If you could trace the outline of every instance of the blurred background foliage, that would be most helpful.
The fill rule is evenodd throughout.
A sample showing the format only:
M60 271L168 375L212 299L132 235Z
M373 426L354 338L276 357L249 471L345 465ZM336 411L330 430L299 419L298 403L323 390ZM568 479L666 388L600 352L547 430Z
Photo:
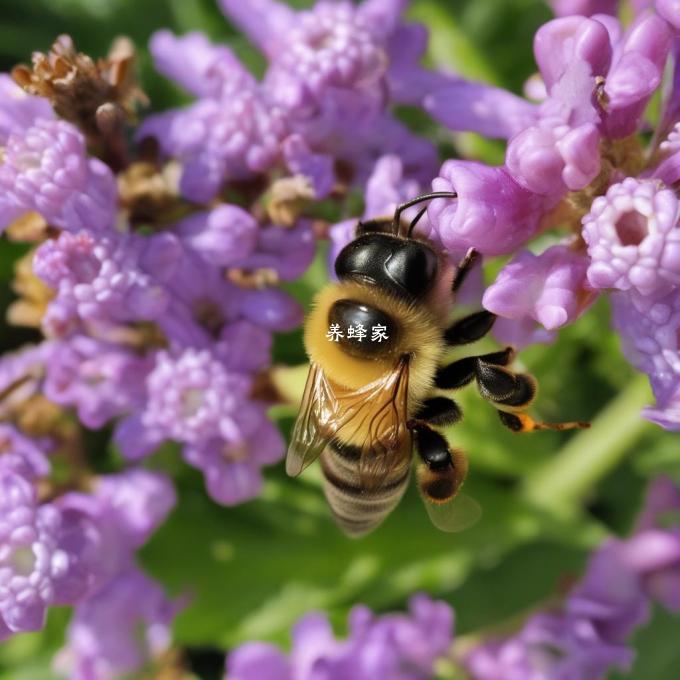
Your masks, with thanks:
M174 594L188 594L192 601L176 622L176 643L184 646L198 676L206 678L220 677L224 649L248 639L265 639L287 646L291 624L310 608L327 610L337 630L342 633L349 608L362 601L378 611L401 609L412 592L423 590L454 605L458 635L505 630L535 608L553 601L581 572L591 548L610 532L626 534L638 508L647 478L663 471L680 479L677 438L639 419L638 410L650 397L644 380L635 376L621 356L617 337L610 331L608 306L602 300L587 316L562 333L556 344L536 346L522 353L519 363L540 378L541 390L537 410L543 419L589 419L594 428L573 435L547 432L521 438L501 428L493 411L471 392L460 395L467 419L450 433L451 440L469 453L471 469L466 491L483 505L483 519L473 528L458 535L441 534L431 526L413 488L383 526L365 540L349 541L335 528L324 501L314 465L300 480L287 480L281 466L268 470L263 498L235 508L220 508L206 496L200 474L184 465L170 446L152 458L149 465L170 471L176 480L181 503L140 555L144 567ZM0 30L0 65L3 71L30 59L31 50L46 51L58 33L72 34L80 51L103 56L115 35L126 34L138 45L140 77L156 111L188 101L187 95L154 73L145 44L154 30L165 26L178 33L201 29L214 40L227 42L255 72L262 73L264 61L254 48L225 21L213 0L3 0ZM431 27L429 63L520 92L524 80L533 72L532 35L552 15L541 0L413 0L409 15ZM50 658L62 642L69 611L54 609L44 633L23 635L0 647L1 680L50 679ZM651 625L634 640L638 655L632 676L641 680L675 678L680 664L676 619L657 611ZM503 146L468 135L457 137L433 125L422 113L406 110L402 113L409 124L440 142L444 157L457 149L491 163L502 161ZM322 252L309 273L290 288L305 306L326 278L325 256ZM0 304L9 303L13 262L23 249L3 240L0 244ZM280 336L275 347L275 361L293 366L305 360L300 332ZM106 432L91 435L91 453L96 469L111 470L119 464L115 452L106 449ZM6 326L2 321L0 341L4 352L32 339L32 332ZM280 405L273 412L284 432L289 433L296 409ZM293 393L304 376L298 368L287 376ZM492 264L486 274L489 279L498 268Z

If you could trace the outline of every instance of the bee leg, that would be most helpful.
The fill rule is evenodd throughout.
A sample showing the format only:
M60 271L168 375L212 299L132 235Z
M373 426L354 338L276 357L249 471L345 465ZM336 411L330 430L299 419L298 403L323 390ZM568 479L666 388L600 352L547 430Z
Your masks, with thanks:
M577 421L558 423L549 423L535 420L523 412L535 398L537 390L537 384L535 378L528 374L515 374L506 368L499 366L493 366L481 360L478 362L477 381L480 393L486 399L497 406L500 419L503 425L515 432L528 432L538 430L563 430L589 427L588 423Z
M452 292L454 293L458 291L470 271L479 259L480 255L474 248L470 248L457 266L457 270L452 283Z
M455 401L444 397L433 397L425 401L415 415L416 420L423 421L430 423L436 426L444 426L451 425L461 420L463 416L462 411Z
M535 378L528 374L516 374L503 366L490 364L481 357L477 359L476 370L476 377L479 391L484 398L501 407L511 411L524 409L534 400L537 390L537 384Z
M483 310L464 317L456 321L445 331L444 338L447 345L455 346L462 345L474 342L485 336L491 329L496 319L496 315L486 310Z
M514 351L512 347L508 347L504 350L475 357L467 357L454 362L438 369L435 379L435 384L438 388L445 389L456 389L464 386L468 384L477 376L478 370L478 362L483 361L487 364L501 366L505 366L511 362L514 357Z
M467 459L463 453L450 447L445 437L422 421L415 421L412 427L415 437L416 447L419 457L424 465L419 465L417 469L418 484L421 492L427 501L438 504L445 503L455 495L463 482L467 473L468 464Z
M536 421L528 415L524 413L512 413L498 410L498 414L502 424L513 432L522 433L540 430L551 430L586 429L590 427L590 423L582 421L576 421L557 423L548 423L540 421Z

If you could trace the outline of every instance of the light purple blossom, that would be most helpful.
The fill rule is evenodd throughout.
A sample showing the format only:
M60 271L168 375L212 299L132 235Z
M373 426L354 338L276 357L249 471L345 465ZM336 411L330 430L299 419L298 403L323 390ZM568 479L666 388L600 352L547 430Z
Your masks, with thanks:
M261 467L280 461L284 456L285 442L277 427L268 419L263 405L254 403L244 403L239 410L240 441L230 443L224 439L213 438L204 442L187 445L184 450L184 457L187 462L203 472L208 493L217 502L224 505L234 505L253 498L260 493L263 481Z
M583 219L583 236L588 244L588 252L591 258L588 274L589 281L595 288L633 289L645 296L672 285L680 285L680 208L674 192L653 180L638 180L627 177L623 182L610 187L606 195L594 199L590 213Z
M146 260L157 260L159 245L167 239L164 235L146 239L135 235L98 237L82 231L75 234L64 232L56 239L46 241L37 251L34 260L34 268L37 275L56 291L56 298L50 305L44 321L47 330L52 336L62 337L78 329L79 325L88 321L115 323L128 321L157 319L168 305L168 294L158 279L145 270Z
M144 395L144 379L151 369L153 362L149 357L140 356L120 346L102 341L83 335L77 335L64 342L58 344L47 367L44 389L45 395L54 403L75 408L81 421L89 428L100 428L111 419L122 415L141 406Z
M50 105L45 99L26 94L8 75L3 73L0 77L0 144L4 146L12 133L23 133L39 119L51 120L55 117Z
M1 223L3 227L25 212L37 211L52 225L71 231L88 230L94 232L105 232L113 227L116 196L115 180L109 168L103 162L87 156L84 136L68 122L38 118L30 128L10 133L4 151L4 161L0 166L0 205L3 215Z
M656 599L673 612L680 611L680 535L677 522L671 527L663 526L663 514L675 512L680 508L680 491L669 479L659 478L650 485L637 530L630 538L624 540L612 538L603 543L591 557L584 576L569 594L562 610L547 614L542 613L531 616L517 635L501 640L492 640L472 650L464 660L475 680L564 680L575 678L582 680L597 680L613 668L628 670L633 662L633 653L625 643L635 629L647 622L650 616L650 598Z
M411 598L408 614L390 614L380 617L373 614L365 606L357 606L350 613L348 639L341 641L336 640L327 619L321 613L310 613L298 622L293 631L293 645L289 660L274 647L258 642L248 643L232 652L227 661L227 677L231 680L256 680L262 676L274 680L372 680L380 676L394 680L424 680L432 676L435 660L448 654L453 634L453 614L447 603L431 600L422 594Z
M643 415L667 429L680 431L680 349L678 345L678 333L680 329L680 287L659 296L642 296L633 292L623 292L612 295L613 322L621 337L623 350L631 364L648 375L657 401L656 407L645 409Z
M251 383L248 376L227 371L222 363L207 351L188 348L177 356L167 352L159 352L156 357L155 364L147 379L148 399L142 418L144 426L157 432L159 439L171 438L179 441L191 443L217 437L234 442L239 440L239 430L237 415L240 404L247 398Z
M258 224L251 215L237 206L222 204L205 213L197 213L183 219L175 225L174 232L187 246L199 254L209 263L218 266L227 266L236 264L253 253L257 242Z
M565 16L574 15L591 16L595 14L605 14L616 15L619 4L619 0L550 0L549 4L552 6L553 10L557 16Z
M615 667L624 671L630 668L632 661L632 652L624 645L607 642L600 637L591 622L587 620L548 614L538 614L531 618L517 636L502 642L493 642L475 649L467 657L466 664L475 680L595 680L599 680L608 669Z
M81 515L76 518L68 517L52 504L38 505L34 486L28 479L8 468L0 467L0 597L0 636L7 637L10 633L37 630L43 626L47 606L53 604L69 604L87 595L92 585L93 575L87 567L87 555L92 553L99 537L93 525ZM75 541L72 529L76 526L81 530Z
M221 100L204 98L187 108L156 115L147 119L138 132L139 139L149 136L157 138L164 153L179 159L184 167L179 187L185 197L197 203L209 201L218 193L225 181L246 178L269 170L280 158L282 141L287 131L285 118L281 109L268 100L258 86L240 89Z
M276 273L278 279L282 281L291 281L297 279L306 271L316 252L316 242L309 220L299 220L296 226L291 228L283 228L273 225L259 229L256 246L253 252L239 262L238 266L249 270L266 269Z
M423 106L434 119L456 131L471 131L493 138L509 138L523 130L533 122L537 115L536 107L517 96L500 88L463 81L459 81L434 88L424 99Z
M118 574L134 565L134 552L145 544L152 534L164 521L177 500L173 485L165 475L147 470L131 468L121 473L103 476L95 479L91 493L71 492L64 494L55 502L60 511L65 514L69 513L85 517L97 527L99 538L98 549L93 568L96 586L101 587Z
M586 280L587 258L564 245L556 245L537 256L528 251L522 251L507 265L502 269L495 281L484 293L483 306L501 317L518 320L531 319L540 323L548 331L557 329L572 321L585 311L593 299L593 293L588 288Z
M509 141L506 158L507 167L517 181L526 188L536 193L549 196L563 195L567 190L579 190L591 183L600 172L600 134L597 127L599 120L595 109L590 102L595 83L589 64L583 61L576 61L561 76L558 82L552 87L551 96L541 105L539 115L535 124L525 129Z
M169 647L171 639L171 624L181 605L168 599L161 587L134 567L120 573L92 597L76 607L74 615L67 632L67 645L59 653L55 662L55 670L68 674L70 680L112 680L139 670L148 662L161 654Z
M201 32L191 32L179 38L167 30L160 30L153 35L148 46L157 70L165 76L174 80L192 94L201 97L217 97L231 93L240 87L254 85L254 78L242 65L229 48L224 45L215 46Z
M658 14L670 24L675 31L680 31L680 5L677 0L655 0L654 6Z
M545 199L521 187L504 167L489 167L477 162L451 160L444 163L437 178L432 181L432 191L457 191L458 199L435 199L429 203L428 215L439 238L447 249L459 251L473 247L485 255L497 255L511 252L536 233L539 225L539 220L545 207Z
M46 455L50 449L50 442L45 440L40 441L26 436L11 424L1 423L0 428L0 469L9 469L29 480L35 479L46 476L50 470L50 464Z

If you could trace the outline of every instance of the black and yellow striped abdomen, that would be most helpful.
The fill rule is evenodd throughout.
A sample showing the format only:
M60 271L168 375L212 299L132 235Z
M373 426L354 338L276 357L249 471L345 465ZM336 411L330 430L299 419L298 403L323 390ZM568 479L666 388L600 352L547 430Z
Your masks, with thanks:
M324 478L324 492L339 527L350 537L359 537L371 531L378 526L399 502L407 487L410 475L410 463L396 467L388 472L380 487L375 489L368 489L362 486L358 470L359 466L359 449L351 446L339 446L334 442L330 442L319 458Z

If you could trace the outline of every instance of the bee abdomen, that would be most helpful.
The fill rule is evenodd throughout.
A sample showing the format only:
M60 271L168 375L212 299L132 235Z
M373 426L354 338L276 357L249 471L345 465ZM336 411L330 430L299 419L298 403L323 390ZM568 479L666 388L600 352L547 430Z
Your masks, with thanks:
M338 525L349 536L356 537L366 534L378 526L399 502L408 484L410 467L401 468L388 475L384 482L379 488L368 490L361 484L358 472L358 457L354 459L339 451L337 447L332 444L325 449L320 458L321 466L324 476L324 492Z

